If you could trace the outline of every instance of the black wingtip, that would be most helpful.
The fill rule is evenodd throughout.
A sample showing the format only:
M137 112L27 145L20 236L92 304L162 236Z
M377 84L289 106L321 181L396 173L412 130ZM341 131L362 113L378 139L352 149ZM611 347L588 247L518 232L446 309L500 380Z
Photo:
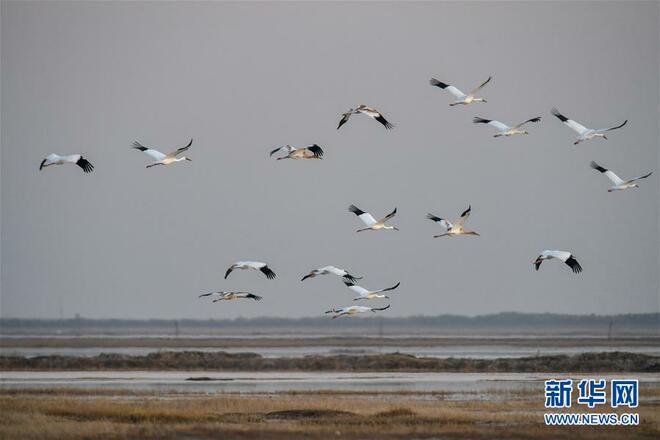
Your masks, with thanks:
M556 107L551 108L551 112L552 114L563 122L565 122L569 119L560 113Z
M347 282L348 281L354 284L358 281L356 280L363 278L361 277L356 277L352 275L348 274L344 276L343 277L344 283L348 285Z
M86 173L89 173L93 171L94 167L91 163L81 156L79 160L75 163Z
M599 165L594 161L591 161L590 166L592 168L602 173L606 172L608 170Z
M429 79L429 83L431 86L435 86L441 88L441 89L445 89L448 85L448 84L442 82L434 78Z
M267 278L268 279L272 280L273 279L277 276L276 275L268 266L265 266L259 270L262 271Z
M566 261L566 264L572 269L573 273L577 273L575 274L581 273L583 269L576 259L571 255Z
M306 148L313 153L314 157L319 158L319 159L323 157L324 153L323 149L318 145L316 144L314 144Z
M352 212L358 216L359 216L365 213L364 212L353 204L351 204L348 209L351 213Z
M142 151L144 151L148 149L148 148L144 146L140 143L138 141L134 141L132 145L132 148Z
M492 121L477 116L473 118L473 123L482 123L486 124Z

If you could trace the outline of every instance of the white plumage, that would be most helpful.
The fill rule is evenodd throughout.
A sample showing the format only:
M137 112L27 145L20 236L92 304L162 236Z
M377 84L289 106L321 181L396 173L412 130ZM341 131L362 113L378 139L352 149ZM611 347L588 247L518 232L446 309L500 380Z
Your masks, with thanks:
M389 130L395 127L388 121L387 121L383 115L379 111L374 108L366 106L361 104L355 109L350 109L345 113L342 114L342 117L338 124L337 129L346 123L353 114L363 114L368 116L382 124L385 128Z
M530 134L525 130L521 129L522 126L528 123L533 122L539 122L542 118L539 116L527 120L516 125L511 127L499 121L495 120L490 120L479 117L474 117L473 122L477 124L481 123L489 125L497 129L499 131L493 137L510 136L520 134Z
M226 279L232 271L237 269L244 270L248 270L248 269L261 271L268 279L274 279L276 276L274 272L270 269L266 263L254 261L239 261L230 266L227 270L224 278Z
M627 180L623 181L620 177L610 170L598 165L595 161L591 161L590 167L602 173L610 179L614 185L614 186L608 189L608 192L623 190L634 188L639 188L639 185L634 182L648 177L653 174L650 172L642 176Z
M433 238L448 236L453 236L470 235L479 236L480 234L474 231L464 229L464 225L471 213L471 205L461 215L459 219L453 223L443 218L431 214L427 214L427 218L439 224L446 231L443 233L438 235L434 235Z
M84 158L81 154L61 155L55 154L53 153L48 155L45 159L43 159L40 165L39 170L41 170L46 167L54 165L70 164L74 164L80 167L85 173L89 173L93 171L94 167L91 163Z
M348 209L351 213L352 212L357 215L360 220L364 223L366 227L356 231L359 232L369 230L399 230L397 227L385 225L385 223L396 215L397 210L396 208L390 213L383 218L377 221L375 219L370 213L365 212L358 208L354 205L350 205Z
M399 287L400 281L394 286L378 290L371 291L364 288L360 286L356 285L352 282L344 279L344 282L348 288L359 295L359 296L353 299L355 301L360 300L385 298L389 299L389 295L384 295L381 293L393 290Z
M317 276L331 274L345 278L347 280L354 282L359 279L362 279L362 277L357 277L350 274L350 273L343 269L338 268L334 266L327 266L312 270L309 274L305 275L301 280L302 281L309 278L313 278Z
M608 128L598 129L594 129L588 128L566 117L555 108L553 108L550 112L566 125L578 133L578 137L574 143L575 146L581 142L599 137L607 140L606 132L618 129L627 124L627 120L620 124L620 125Z
M209 297L214 298L212 302L224 301L229 300L248 299L252 299L259 302L262 298L261 296L255 295L249 292L235 291L217 291L199 295L199 298L205 297Z
M336 309L332 309L325 312L327 314L333 313L332 319L338 318L342 316L354 316L358 314L369 312L373 312L380 311L388 309L391 306L388 304L387 306L379 308L372 308L364 306L350 306Z
M467 105L476 102L481 102L486 103L487 101L483 98L475 97L475 94L491 81L492 77L490 75L489 78L481 84L466 94L456 87L440 81L434 78L429 81L430 85L433 86L438 87L451 93L457 100L449 104L450 106L461 105Z
M191 159L185 156L177 157L180 154L188 150L191 146L193 142L192 138L189 143L185 146L166 154L154 149L146 147L136 141L133 144L133 148L141 151L156 161L153 163L146 166L148 168L160 165L169 165L173 163L184 161L191 161Z
M556 259L560 260L570 267L575 274L582 272L582 267L571 253L566 251L556 250L544 250L533 262L537 271L539 270L539 268L543 261L551 259Z

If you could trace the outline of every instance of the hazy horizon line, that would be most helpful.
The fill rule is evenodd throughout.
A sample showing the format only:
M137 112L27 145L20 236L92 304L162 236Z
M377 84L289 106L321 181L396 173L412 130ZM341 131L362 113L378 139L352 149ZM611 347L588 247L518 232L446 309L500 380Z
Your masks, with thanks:
M72 320L105 321L196 321L204 322L209 321L237 321L241 320L248 321L268 320L291 321L324 318L324 315L314 315L295 317L267 316L269 315L250 317L220 318L192 318L188 317L170 318L129 318L107 317L87 317L80 315L71 317L36 318L28 317L0 317L0 323L7 321L65 321ZM459 314L415 315L387 317L389 316L377 316L378 318L386 320L429 319L446 318L456 318L475 319L509 315L514 316L537 316L578 318L582 317L595 318L645 317L650 317L655 316L660 320L660 312L645 312L610 314L577 314L546 312L526 312L504 311L502 312L475 315Z

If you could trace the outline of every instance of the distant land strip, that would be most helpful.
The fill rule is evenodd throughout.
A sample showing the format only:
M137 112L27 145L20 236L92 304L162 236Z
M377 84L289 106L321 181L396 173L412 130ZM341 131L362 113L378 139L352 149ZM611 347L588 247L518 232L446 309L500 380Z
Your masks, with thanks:
M94 337L22 337L0 338L0 348L6 349L15 348L162 348L216 348L220 349L253 348L316 347L340 347L345 348L360 347L454 347L497 346L543 348L580 347L598 347L621 348L623 352L628 347L651 347L660 346L660 336L626 337L611 338L601 337L537 337L533 338L509 337L453 337L415 336L405 337L373 336L363 335L359 336L297 337L261 337L257 336L248 338L234 337L227 338L219 337Z
M20 356L0 356L0 370L7 371L14 370L66 370L87 371L110 370L157 370L270 371L401 372L514 372L518 373L547 372L565 373L592 372L602 373L611 372L629 373L634 372L660 372L660 357L624 352L586 353L574 355L559 355L516 358L480 359L449 358L445 359L419 357L403 354L308 356L300 358L266 358L254 353L239 353L186 351L188 352L159 352L141 356L117 354L103 354L91 357L47 356L28 357Z

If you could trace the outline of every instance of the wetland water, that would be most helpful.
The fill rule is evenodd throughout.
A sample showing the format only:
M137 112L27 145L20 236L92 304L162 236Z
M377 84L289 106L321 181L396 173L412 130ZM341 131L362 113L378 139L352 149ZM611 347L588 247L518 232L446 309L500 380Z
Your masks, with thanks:
M595 376L586 374L520 373L344 373L322 372L263 372L159 371L6 371L0 373L0 388L8 389L25 388L103 388L154 391L166 391L216 393L228 392L237 393L267 393L287 391L313 391L328 390L339 391L396 392L411 391L415 392L484 393L496 391L539 391L543 389L543 380L563 377L575 379ZM627 373L623 374L598 374L598 378L637 378L640 382L640 387L660 387L660 374L650 373Z

